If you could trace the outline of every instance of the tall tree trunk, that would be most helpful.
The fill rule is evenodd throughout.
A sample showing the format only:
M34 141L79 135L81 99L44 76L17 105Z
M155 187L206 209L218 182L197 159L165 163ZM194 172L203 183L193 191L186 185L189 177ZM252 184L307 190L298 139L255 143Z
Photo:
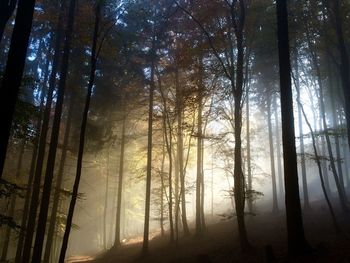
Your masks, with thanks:
M196 186L196 234L197 236L201 235L203 230L202 227L202 221L201 205L202 171L202 107L203 101L202 103L203 97L203 79L202 81L203 74L202 69L203 65L201 60L201 62L199 76L199 79L200 77L198 88L198 99L197 103L198 109L197 115L198 113L197 120L197 163Z
M36 129L36 135L34 140L33 151L32 155L30 168L25 199L22 216L21 227L18 239L15 260L16 263L20 263L21 261L24 243L26 225L28 220L30 204L30 199L32 191L33 185L34 176L36 167L36 163L38 152L41 126L44 114L45 109L44 108L45 99L47 92L46 84L49 74L48 68L49 66L49 58L46 63L45 72L45 76L43 82L43 87L41 91L40 100L40 104L39 108L40 110L40 114L35 125ZM51 51L51 46L48 50Z
M205 124L202 130L202 138L201 161L201 170L202 168L201 177L201 205L200 203L201 218L202 230L205 231L206 231L205 215L204 211L205 201L205 189L204 174L205 176L204 169L204 140L205 134L206 124Z
M166 155L165 150L165 134L163 134L162 151L161 172L160 170L161 188L161 192L160 217L160 222L161 234L163 237L165 233L164 228L164 194L165 190L164 177L164 173L165 155Z
M25 240L23 250L22 262L29 262L32 244L39 201L41 179L44 161L46 144L47 135L49 124L51 112L51 108L53 99L53 93L55 88L57 71L61 54L60 50L63 27L64 5L65 1L62 1L57 26L56 32L56 36L54 48L54 54L51 72L49 82L49 88L47 94L46 102L41 129L39 143L39 147L36 161L34 179L32 191L31 201L29 211L29 216L27 225L26 230Z
M274 153L272 127L272 122L271 118L272 114L271 105L271 101L270 96L267 100L268 126L269 141L270 153L270 162L271 172L272 186L273 202L273 206L272 211L275 213L279 211L278 204L277 191L277 187L275 169L275 160Z
M167 111L166 100L161 90L164 105L163 120L164 133L169 162L168 179L169 190L168 203L169 218L170 230L170 242L174 242L174 232L173 213L173 181L172 177L173 163L173 159L172 150L173 146L172 141L172 134L171 125ZM169 129L169 135L167 135L168 131L167 130L167 126Z
M27 50L32 24L35 0L19 0L15 22L15 24L12 35L10 48L8 53L8 57L6 67L3 78L1 87L0 106L0 112L2 129L2 134L0 137L0 179L1 179L3 172L6 156L7 148L9 140L12 122L15 110L16 103L20 87L25 64Z
M117 201L116 218L115 239L114 247L115 246L116 247L121 245L120 236L120 230L121 214L122 196L123 186L124 166L125 147L126 139L126 120L127 118L125 113L122 114L124 114L122 124L122 130L121 141L120 150L119 171L118 190L117 197Z
M90 64L90 73L85 104L82 119L80 130L79 144L77 165L75 181L73 186L72 193L71 201L69 207L67 218L66 226L62 242L62 246L60 252L59 259L59 263L64 263L70 233L72 225L73 216L76 202L78 195L78 190L80 182L82 167L83 157L85 142L85 136L88 114L90 106L91 96L95 80L95 76L97 59L97 45L99 29L100 19L100 3L99 1L95 8L95 21L93 37L92 42L92 49ZM76 5L76 0L71 0L70 13L73 17ZM74 20L73 18L70 24L72 29Z
M310 249L309 245L305 238L300 201L299 192L296 151L295 142L294 118L293 113L293 99L291 81L291 69L289 47L287 0L276 0L277 8L277 24L278 30L277 34L278 38L279 64L280 78L281 100L282 126L282 134L283 148L285 183L285 197L287 225L288 252L290 256L296 256L308 252Z
M153 36L151 53L152 51L151 64L151 75L149 101L149 105L148 128L148 135L147 158L147 168L146 183L145 210L144 227L144 231L142 251L143 255L148 254L149 236L149 228L150 206L151 187L152 167L152 152L153 118L153 108L154 98L155 82L154 84L155 70L156 48L155 44L156 40L155 36Z
M343 92L345 105L344 105L347 127L347 134L349 147L350 149L350 79L349 75L350 69L349 62L349 58L344 37L343 24L342 19L340 13L341 8L340 5L340 0L335 0L331 2L334 6L334 11L335 25L337 41L340 58L340 72Z
M339 226L337 222L333 207L329 198L329 196L326 188L322 169L321 160L321 159L318 153L317 145L315 135L313 131L312 127L306 115L300 100L300 86L296 85L297 96L297 100L301 111L308 127L309 127L310 132L312 141L312 144L316 160L316 163L318 168L319 176L323 193L325 197L331 216L333 225L334 225L336 232L339 232L340 230Z
M71 0L69 10L67 27L65 35L66 35L62 60L60 79L59 83L54 117L51 136L46 168L43 191L42 196L38 221L38 225L37 229L32 258L32 263L36 263L41 261L42 250L44 241L49 204L53 177L56 157L60 126L66 83L68 72L70 49L74 25L76 0Z
M104 250L106 250L108 249L107 230L107 219L108 201L108 195L109 177L109 148L107 148L107 158L105 167L106 173L105 189L104 194L105 194L104 198L103 215L103 244Z
M179 168L178 155L178 151L175 152L175 148L173 151L173 156L175 156L175 167L174 171L175 179L175 193L174 197L175 203L175 238L176 242L178 241L179 233L179 204L180 200L179 199L180 195L179 190Z
M56 225L56 221L57 217L60 196L64 175L64 171L69 142L69 138L72 122L73 108L76 102L75 99L75 94L73 94L71 98L70 105L69 104L68 114L66 122L66 127L64 135L62 152L57 178L53 200L53 202L50 219L49 223L49 227L45 247L44 258L44 262L49 262L50 258Z
M184 145L183 138L183 108L184 106L182 90L179 83L179 72L177 67L176 70L176 97L177 119L178 128L177 133L177 156L178 160L177 160L179 167L180 184L181 200L181 216L183 228L184 233L187 237L190 233L187 221L186 202L186 198L185 175L184 158L183 149Z
M17 0L9 0L4 1L1 1L0 4L0 44L1 42L6 25L8 21L11 17L15 9L17 2Z
M279 124L280 126L278 110L277 105L277 94L276 96L275 94L273 103L274 103L275 126L276 142L276 150L277 148L276 154L278 179L278 186L279 190L278 194L279 198L283 198L284 189L283 184L283 172L282 167L281 152L280 141L281 143L280 135L280 131Z
M341 183L335 165L335 161L332 149L332 147L328 131L326 116L324 100L324 89L321 77L321 71L318 62L317 55L315 51L315 47L314 47L307 31L307 36L308 46L310 53L313 65L316 71L317 82L319 87L319 96L320 112L322 124L327 146L329 158L330 158L330 165L338 192L340 204L343 210L346 211L348 210L347 203L347 199L344 187Z
M298 103L298 122L299 130L300 150L301 170L303 190L304 204L304 209L306 210L310 209L309 197L308 192L308 188L306 171L305 158L304 139L303 128L301 103ZM298 89L297 96L297 101L300 102L300 93L299 72L299 68L298 61L297 56L298 58L298 52L296 48L295 53L295 61L294 59L296 76L295 79L295 84L297 91Z
M184 168L183 147L183 136L182 109L182 95L179 91L177 95L177 100L181 100L178 103L177 121L178 123L177 145L177 154L179 167L180 179L181 204L181 216L184 234L189 235L190 233L187 221L186 204L186 196L185 177Z
M241 136L242 126L242 109L241 105L243 92L243 77L244 57L243 36L243 32L245 20L245 4L243 0L239 0L240 10L240 16L239 27L235 31L237 43L237 54L236 77L236 83L230 86L234 87L233 94L235 103L234 106L234 135L235 139L234 156L234 187L235 207L236 211L239 235L241 249L244 251L249 249L250 245L248 239L246 230L244 214L245 202L245 180L242 169L242 140ZM231 10L232 20L236 18ZM231 81L233 82L233 77Z
M252 186L251 157L251 147L250 128L250 114L249 95L249 90L250 89L246 88L246 126L247 150L247 189L250 194L248 196L248 211L253 214L253 199L252 192L253 188Z

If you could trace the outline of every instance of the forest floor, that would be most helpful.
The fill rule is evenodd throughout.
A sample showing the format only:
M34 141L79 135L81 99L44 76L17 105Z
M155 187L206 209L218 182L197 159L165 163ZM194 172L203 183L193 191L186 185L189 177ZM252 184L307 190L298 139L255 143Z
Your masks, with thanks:
M125 245L117 249L112 249L92 259L70 260L67 262L104 263L126 263L130 262L151 263L165 262L174 263L182 263L199 262L203 263L216 262L220 263L231 262L242 262L246 263L257 262L324 262L344 263L350 262L350 220L346 220L344 214L339 211L337 213L339 222L342 230L341 234L336 234L326 206L322 203L312 204L312 209L303 213L305 232L306 237L314 251L309 255L292 260L287 259L285 216L283 212L277 213L261 213L255 216L247 216L246 223L249 239L252 245L252 249L247 253L240 252L239 246L236 220L231 220L209 225L205 234L201 237L188 236L179 238L178 242L171 244L169 242L169 236L160 237L156 237L149 241L149 255L146 257L141 257L142 243L138 243Z

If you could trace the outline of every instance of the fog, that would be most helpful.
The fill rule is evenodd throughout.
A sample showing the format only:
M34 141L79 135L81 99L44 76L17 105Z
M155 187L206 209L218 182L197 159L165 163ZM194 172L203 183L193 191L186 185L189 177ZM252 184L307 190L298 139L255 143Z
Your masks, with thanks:
M350 121L349 17L346 12L350 7L348 1L291 1L281 0L195 1L179 0L143 1L99 0L87 1L65 0L57 1L29 0L25 3L13 0L0 5L1 28L0 41L0 112L3 133L0 137L0 235L1 262L28 263L77 262L291 262L338 262L350 259L349 233L350 155L349 149Z

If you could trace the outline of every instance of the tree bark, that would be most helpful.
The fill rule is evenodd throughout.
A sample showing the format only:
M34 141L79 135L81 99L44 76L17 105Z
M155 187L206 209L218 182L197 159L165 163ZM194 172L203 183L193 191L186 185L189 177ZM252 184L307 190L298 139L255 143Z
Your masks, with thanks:
M47 134L48 130L51 112L51 108L53 99L53 94L55 87L56 79L56 75L59 63L61 53L60 50L63 26L64 6L64 0L61 5L57 26L56 32L56 36L54 48L54 55L52 64L52 68L49 81L49 88L47 94L45 109L43 114L43 118L40 135L38 152L36 161L34 178L31 199L29 211L29 216L27 225L22 258L22 262L29 262L36 220L39 201L41 179L45 154Z
M151 76L149 96L149 105L148 128L148 136L147 159L147 168L146 183L145 210L144 227L144 231L142 251L143 256L148 254L149 236L149 228L150 206L151 185L152 169L152 153L153 117L153 111L154 95L155 85L154 81L155 73L156 46L155 44L156 40L153 35L151 53L152 51L151 64Z
M115 237L115 241L114 246L116 247L121 245L120 236L120 229L121 211L123 183L124 169L124 161L126 137L126 122L127 116L126 118L125 113L122 114L124 114L122 124L122 132L120 150L119 171L118 189L117 198L116 222Z
M80 182L81 176L83 157L85 142L85 137L88 114L90 106L91 96L95 80L95 76L97 60L97 45L99 29L100 19L100 1L95 8L95 21L93 37L91 51L92 49L90 64L90 73L85 104L82 119L80 130L78 157L77 164L76 175L72 191L72 195L70 204L68 212L66 225L59 257L59 263L64 263L66 252L68 246L68 242L71 229L74 211L78 195L78 190ZM76 4L76 0L71 0L70 15L74 15ZM70 24L72 29L74 21L73 18Z
M283 180L282 160L281 159L281 149L280 145L281 141L280 136L280 130L279 125L280 125L278 113L277 102L277 95L275 95L274 98L274 106L275 124L276 144L277 151L276 152L277 167L278 179L278 186L279 190L278 194L279 198L283 198L284 193Z
M72 122L72 114L73 108L75 104L75 95L73 94L71 98L70 105L69 104L68 114L66 122L66 127L63 141L63 145L62 152L57 178L53 200L53 202L50 219L49 223L49 227L45 247L44 258L44 262L49 262L51 253L54 236L56 226L56 222L58 210L60 196L61 190L64 174L64 170L68 148L70 131Z
M35 0L19 0L15 22L15 24L12 35L10 48L8 53L8 57L6 67L3 78L1 88L2 95L0 97L0 111L2 130L2 134L0 137L0 180L2 176L6 157L7 148L9 140L12 122L15 110L16 103L20 87L25 64L26 56L32 24Z
M202 225L201 201L202 181L202 120L203 88L204 90L202 76L203 78L203 71L202 67L203 67L202 61L200 61L200 66L199 79L197 105L198 106L197 117L197 163L196 186L196 235L199 236L203 233Z
M246 92L246 125L247 149L247 189L250 193L248 200L248 211L253 214L253 202L252 189L253 191L252 182L251 161L251 151L250 124L250 114L249 95L249 90L247 87Z
M285 196L287 228L288 252L290 256L296 256L304 254L310 250L309 245L305 238L300 201L299 192L296 151L295 142L294 120L293 111L293 99L291 81L291 69L289 47L287 0L277 0L277 30L278 41L279 61L281 100L282 126L282 134L283 148L285 183Z
M51 190L52 183L58 142L60 126L66 82L68 73L70 50L74 25L76 0L71 0L69 10L67 27L65 35L66 35L62 60L60 79L57 93L57 97L54 117L51 136L48 156L45 175L44 184L41 202L37 229L32 258L32 263L36 263L41 261L42 250L45 234L47 217L48 213Z
M8 1L1 1L0 4L0 44L1 42L6 25L8 21L11 17L15 9L17 2L17 0L12 0Z
M277 187L275 169L275 160L273 142L272 122L271 118L272 114L271 105L271 101L270 96L267 100L268 126L269 141L270 153L270 163L271 171L272 187L273 201L273 205L272 212L275 213L279 211L278 204L277 191Z
M309 197L308 192L308 188L306 171L305 158L304 136L303 131L302 114L301 103L298 103L298 122L299 130L300 152L301 168L302 178L303 194L304 200L304 209L306 210L310 209ZM295 69L296 75L295 84L297 91L298 89L297 96L297 101L300 102L300 92L299 73L299 69L297 57L298 56L298 52L299 51L295 50Z
M334 13L335 23L336 35L338 44L338 48L340 57L340 72L343 92L345 105L344 106L347 125L347 134L349 147L350 149L350 79L349 75L350 73L349 58L344 37L343 26L342 20L340 14L340 0L334 0L332 2L334 6Z

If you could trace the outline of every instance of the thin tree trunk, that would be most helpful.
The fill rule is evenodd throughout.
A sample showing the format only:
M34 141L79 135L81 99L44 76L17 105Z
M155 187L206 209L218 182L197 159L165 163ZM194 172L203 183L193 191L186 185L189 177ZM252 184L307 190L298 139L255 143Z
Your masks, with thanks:
M279 61L281 100L282 126L283 154L284 158L285 192L285 196L287 227L288 253L292 257L299 255L304 254L310 250L309 245L305 238L300 201L299 192L296 151L295 142L294 120L293 111L293 99L291 81L291 69L289 49L288 17L287 4L287 0L277 0L277 31L278 39Z
M150 84L149 105L148 128L148 136L147 159L147 168L146 183L145 210L144 227L144 231L142 251L143 255L148 255L149 235L149 228L150 206L151 187L152 167L152 152L153 118L153 111L154 95L155 85L154 81L155 73L155 67L156 51L155 40L156 42L155 36L153 36L151 53L152 51L151 66L151 79Z
M252 181L251 162L251 152L250 125L250 114L249 95L249 90L250 89L246 88L246 126L247 150L247 179L248 183L247 188L248 192L250 193L248 197L248 209L249 213L253 213L253 199L252 192L253 188L252 185Z
M165 233L164 228L164 194L165 190L164 179L164 173L165 155L165 134L163 135L162 150L162 158L160 175L161 183L161 200L160 222L161 234L163 237Z
M180 176L181 206L181 214L182 222L184 233L185 235L189 235L190 233L187 221L186 204L186 197L185 176L184 168L183 151L183 130L182 125L183 127L182 118L182 107L179 107L177 116L178 128L177 149L179 169ZM179 105L182 105L182 98L180 103L179 101ZM178 96L182 96L180 93Z
M309 197L308 192L308 188L306 170L305 159L304 138L303 130L302 115L301 105L302 104L298 103L298 123L299 129L300 151L301 168L302 178L303 191L304 203L304 209L306 210L310 209ZM298 91L297 96L297 100L300 101L300 92L299 73L299 69L297 57L298 56L298 52L296 49L295 54L295 64L296 78L295 82L296 88Z
M340 230L333 208L333 207L329 198L325 184L324 177L322 174L322 170L321 159L318 153L316 139L311 125L306 115L302 105L300 101L300 89L299 85L296 85L297 97L298 102L299 106L307 125L309 128L312 140L312 144L314 151L316 162L318 168L319 176L323 193L325 197L331 216L333 224L335 228L336 232L339 232Z
M69 61L71 41L74 27L76 0L71 0L69 9L68 20L66 31L66 39L65 39L63 55L62 59L60 79L58 89L55 111L50 142L49 150L46 168L43 191L42 195L37 229L32 258L32 263L36 263L41 261L42 250L44 241L47 217L48 213L52 182L54 173L55 162L59 135L60 126L66 83L68 72Z
M49 227L45 247L44 258L44 262L49 262L55 230L56 226L56 222L59 202L62 184L64 175L64 171L67 153L68 149L70 130L71 130L72 118L73 108L76 102L75 99L75 95L72 95L68 111L68 114L66 122L66 127L64 135L62 152L57 178L53 200L53 202L50 219L49 223Z
M37 120L36 125L36 131L37 133L34 140L33 150L31 162L28 179L27 188L23 210L21 225L17 246L15 260L16 263L20 263L21 261L24 243L26 225L28 220L30 204L30 199L33 188L33 183L36 166L36 162L38 154L39 142L40 135L41 125L43 118L45 109L44 108L44 102L47 92L46 84L49 74L48 68L49 66L49 60L47 60L45 71L45 75L43 83L43 87L41 91L40 100L40 104L39 108L40 110L40 114ZM51 48L48 49L51 51Z
M29 262L34 232L38 206L39 202L40 186L45 153L47 133L48 131L51 109L52 102L53 98L53 92L55 88L56 79L56 75L59 63L61 53L60 50L63 26L64 4L64 0L61 4L60 13L58 19L57 27L56 32L56 37L54 51L54 55L53 59L52 68L49 81L49 89L47 93L46 103L43 118L40 135L39 146L36 162L35 169L34 179L32 191L31 201L29 211L29 216L27 225L26 230L25 240L23 249L22 262ZM17 258L20 260L20 257Z
M88 116L93 86L94 86L97 58L97 45L99 29L100 19L100 3L98 3L95 8L95 21L92 46L92 51L90 65L90 73L85 104L82 119L80 130L78 157L77 164L76 175L73 187L71 201L69 207L67 218L66 226L62 242L62 245L59 257L59 263L64 263L70 233L72 225L73 216L76 202L78 195L78 190L80 182L81 176L83 157L85 142L85 135ZM71 0L70 13L73 17L74 13L76 4L76 0ZM74 19L71 22L71 27L73 27Z
M321 77L321 72L318 63L316 54L312 43L307 32L308 45L310 52L313 64L316 71L317 76L317 81L319 88L319 97L320 109L321 119L323 126L327 147L330 160L330 165L338 192L340 204L343 210L346 211L348 210L347 203L347 199L344 187L341 184L335 165L334 155L333 154L331 142L329 137L325 110L323 85Z
M1 1L0 4L0 44L1 42L6 25L8 21L11 17L15 9L17 2L17 0L9 0L5 1Z
M108 195L109 177L109 149L107 149L107 153L108 157L107 156L106 170L106 174L105 193L104 204L103 211L104 209L103 216L103 246L106 251L108 249L107 230L107 219L108 201Z
M121 140L120 151L119 172L118 188L117 199L116 220L115 237L115 241L114 246L116 247L121 245L120 236L120 226L121 214L122 194L123 186L124 166L125 147L126 139L125 141L126 133L126 121L127 117L126 116L124 112L124 114L122 124L122 131Z
M14 114L24 69L27 51L32 24L35 0L19 0L15 22L15 24L12 35L10 48L8 54L8 58L5 71L3 77L1 88L0 105L0 111L2 131L2 136L0 136L0 180L2 176L6 157L7 148L10 136L11 126Z
M202 142L201 159L202 157L201 164L201 170L202 168L201 177L201 218L202 230L205 231L206 231L205 215L204 211L205 203L205 189L204 174L205 176L204 169L204 144L205 130L206 129L204 126L203 130L202 135ZM207 125L203 125L205 126Z
M200 78L198 88L198 99L197 103L198 108L197 127L197 164L196 187L196 235L199 236L201 235L203 231L202 226L202 220L201 205L202 171L202 106L203 94L202 96L203 90L203 83L202 78L203 72L200 72ZM202 61L200 66L201 68L203 67Z
M277 102L277 96L278 95L274 96L274 106L275 124L276 144L277 152L276 150L277 169L278 177L278 181L279 195L278 193L279 198L283 198L284 193L283 180L282 160L281 159L281 152L280 141L281 143L280 134L280 130L279 125L280 125L278 113Z
M272 116L271 109L271 101L269 97L267 101L268 125L269 142L270 152L270 162L271 172L272 186L273 202L273 206L272 211L275 213L279 211L278 205L277 192L276 176L275 171L275 162L273 142L272 126L272 122L271 117Z
M342 19L340 15L340 0L335 0L331 2L334 6L334 12L335 24L336 34L340 60L340 72L343 92L345 105L344 105L347 127L347 134L349 147L350 149L350 82L349 71L350 73L349 58L344 37L343 24Z

